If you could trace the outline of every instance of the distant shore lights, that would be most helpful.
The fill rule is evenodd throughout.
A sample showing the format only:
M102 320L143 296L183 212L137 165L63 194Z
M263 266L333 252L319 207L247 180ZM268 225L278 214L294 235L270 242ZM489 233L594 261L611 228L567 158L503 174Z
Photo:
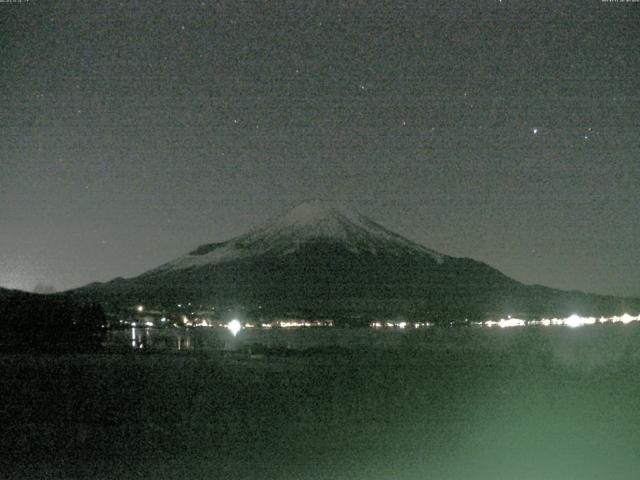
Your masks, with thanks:
M539 320L531 320L527 321L520 319L509 318L496 321L492 320L485 321L481 325L488 327L498 326L502 328L531 325L550 326L566 326L571 328L575 328L587 325L610 323L621 323L626 324L640 321L640 315L634 316L627 313L620 316L602 317L598 318L594 317L584 317L574 314L565 318L543 318Z

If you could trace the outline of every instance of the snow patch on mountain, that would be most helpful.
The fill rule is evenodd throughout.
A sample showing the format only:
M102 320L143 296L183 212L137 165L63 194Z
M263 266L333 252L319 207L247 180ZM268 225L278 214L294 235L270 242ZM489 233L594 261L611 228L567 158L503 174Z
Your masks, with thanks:
M264 255L281 256L293 254L306 244L314 242L326 242L338 244L354 254L368 253L374 255L382 254L399 255L427 255L437 262L443 263L445 256L390 231L357 212L341 208L329 207L316 203L305 203L293 209L285 215L271 223L223 243L202 246L190 253L163 265L148 273L157 273L216 264Z

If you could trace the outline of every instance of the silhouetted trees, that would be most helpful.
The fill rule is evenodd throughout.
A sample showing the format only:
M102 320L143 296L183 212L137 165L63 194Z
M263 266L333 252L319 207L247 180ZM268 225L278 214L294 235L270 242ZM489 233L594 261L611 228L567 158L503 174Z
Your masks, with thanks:
M78 344L96 342L99 338L106 320L102 307L96 304L86 304L77 302L61 295L42 295L12 290L0 289L0 321L1 337L0 344L8 345L15 344L47 345L64 344Z

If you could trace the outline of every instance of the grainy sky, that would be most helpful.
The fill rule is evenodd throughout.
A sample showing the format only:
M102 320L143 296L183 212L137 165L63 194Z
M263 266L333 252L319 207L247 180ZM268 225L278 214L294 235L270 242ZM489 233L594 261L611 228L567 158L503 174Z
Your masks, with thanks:
M226 240L307 200L336 201L353 208L405 236L447 254L482 260L523 282L640 297L640 2L504 0L391 2L253 1L45 1L0 2L0 286L32 290L39 283L63 289L118 276L133 276L205 243Z

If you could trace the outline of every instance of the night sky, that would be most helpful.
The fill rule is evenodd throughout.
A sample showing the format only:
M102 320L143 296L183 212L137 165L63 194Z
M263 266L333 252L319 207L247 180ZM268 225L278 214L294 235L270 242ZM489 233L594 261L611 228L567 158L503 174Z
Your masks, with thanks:
M205 243L227 240L308 200L337 202L355 209L395 231L442 253L479 259L524 282L602 293L640 295L640 3L517 0L388 2L255 1L25 1L0 4L0 286L30 290L41 284L61 290L115 277L136 275Z

